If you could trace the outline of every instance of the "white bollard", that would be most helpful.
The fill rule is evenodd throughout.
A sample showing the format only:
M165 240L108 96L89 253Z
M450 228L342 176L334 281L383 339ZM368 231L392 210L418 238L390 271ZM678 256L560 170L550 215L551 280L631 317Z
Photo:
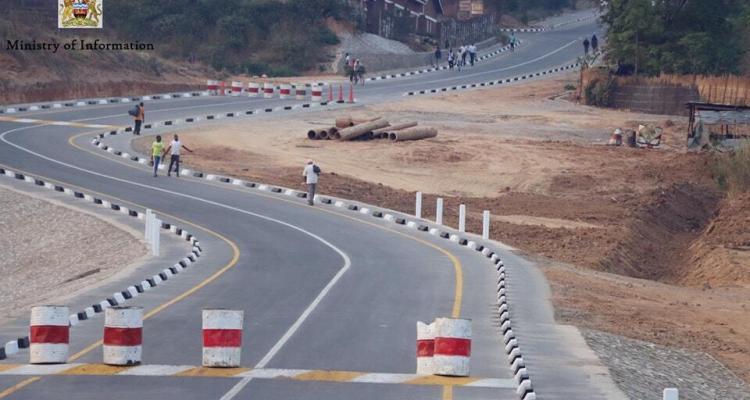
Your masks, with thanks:
M274 95L274 85L271 83L264 83L263 86L263 97L266 98L272 98Z
M484 240L488 240L489 238L490 222L490 211L486 210L484 211L483 212L483 225L482 236Z
M663 392L663 400L679 400L679 393L677 388L665 388Z
M466 212L466 208L464 204L461 204L459 210L459 226L458 228L459 232L465 232L465 224Z
M154 216L153 218L151 238L152 242L152 256L159 256L160 250L160 229L162 221Z
M417 350L416 354L417 358L417 366L416 373L419 375L430 375L434 373L433 363L434 345L434 323L428 324L418 321L417 324Z
M66 363L68 358L69 346L69 308L66 306L45 305L32 307L30 321L30 332L29 336L30 346L30 364Z
M422 200L422 193L420 192L416 192L416 197L415 214L416 218L421 218Z
M311 100L316 102L322 100L322 88L318 85L313 85L311 89Z
M203 309L202 314L203 346L202 351L202 365L205 367L240 367L243 321L243 310L213 309Z
M148 209L146 210L145 225L145 239L147 243L151 243L151 238L152 230L151 226L153 223L153 214L152 210Z
M469 362L471 351L471 320L465 319L443 318L437 318L435 321L435 344L433 360L434 364L434 374L438 375L455 376L469 376L470 373Z
M442 198L438 198L436 204L436 221L435 219L436 224L441 225L443 224L443 200Z
M258 83L252 82L248 82L247 85L247 93L249 97L257 97L259 94L260 89L260 85Z
M142 340L143 312L141 307L112 307L105 310L105 317L103 341L103 360L104 364L113 365L135 365L141 363L142 349Z

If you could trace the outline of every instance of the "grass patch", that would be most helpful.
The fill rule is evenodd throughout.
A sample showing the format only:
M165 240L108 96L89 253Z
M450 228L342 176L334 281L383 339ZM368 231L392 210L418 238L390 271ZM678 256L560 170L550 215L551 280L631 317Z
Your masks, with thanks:
M722 189L727 191L731 194L745 193L750 192L750 141L745 141L736 151L722 154L717 156L714 165L714 174L719 185Z

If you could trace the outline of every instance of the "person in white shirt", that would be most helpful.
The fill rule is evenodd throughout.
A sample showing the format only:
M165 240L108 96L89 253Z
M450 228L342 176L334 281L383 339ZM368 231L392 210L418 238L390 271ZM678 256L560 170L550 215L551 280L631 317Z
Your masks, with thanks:
M314 205L314 198L319 176L321 172L320 168L311 160L308 160L307 164L304 168L302 174L305 179L305 183L307 184L308 192L307 197L309 205Z
M170 154L170 162L167 174L169 176L171 176L172 167L175 166L176 177L179 177L180 159L180 155L182 147L183 148L192 154L193 150L182 144L177 134L175 134L173 140L164 152Z
M477 49L476 45L472 44L468 46L469 55L470 59L470 65L473 67L476 59L476 55Z

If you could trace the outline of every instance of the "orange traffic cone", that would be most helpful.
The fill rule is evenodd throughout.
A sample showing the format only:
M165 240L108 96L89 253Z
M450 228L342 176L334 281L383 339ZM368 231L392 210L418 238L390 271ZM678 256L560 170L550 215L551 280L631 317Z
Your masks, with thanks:
M354 96L353 89L354 85L350 85L349 98L348 102L350 103L354 103Z
M344 102L343 95L343 84L340 84L339 92L338 103L342 103Z

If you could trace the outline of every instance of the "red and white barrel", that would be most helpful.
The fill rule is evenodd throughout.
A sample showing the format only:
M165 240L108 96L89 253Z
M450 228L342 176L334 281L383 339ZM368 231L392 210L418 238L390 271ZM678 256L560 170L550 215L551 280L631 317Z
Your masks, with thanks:
M264 83L263 86L263 97L266 98L272 98L274 95L274 85L271 83Z
M105 317L103 341L103 360L104 364L113 365L133 365L141 363L142 349L142 341L143 311L141 307L112 307L105 310Z
M305 84L301 84L297 83L299 84L294 84L295 96L296 100L305 100L307 94L307 90Z
M243 87L243 83L238 81L232 81L231 86L231 92L232 96L240 96Z
M243 318L243 310L215 309L204 309L202 313L203 346L202 359L202 365L205 367L239 367L240 363L242 338Z
M280 85L279 96L280 98L285 99L290 97L291 93L292 86L289 84L282 84Z
M322 88L318 85L313 85L311 89L311 100L314 101L321 101L322 99Z
M259 94L260 89L260 85L257 83L253 82L249 82L247 85L247 92L249 97L257 97Z
M417 358L417 366L416 373L419 375L430 375L434 373L433 359L434 349L434 323L428 324L418 321L417 324L417 350L416 354Z
M470 371L469 367L469 363L471 351L471 320L465 319L443 318L437 318L435 321L435 335L433 363L434 365L434 374L438 375L455 376L469 376Z
M216 95L218 92L218 81L214 80L207 80L207 89L211 95Z
M69 308L65 306L44 305L32 307L30 321L30 333L29 337L30 345L30 364L66 363L68 358L69 348Z
M220 83L219 81L219 89L220 95L224 96L225 95L227 94L225 86L226 86L225 82L221 81Z

